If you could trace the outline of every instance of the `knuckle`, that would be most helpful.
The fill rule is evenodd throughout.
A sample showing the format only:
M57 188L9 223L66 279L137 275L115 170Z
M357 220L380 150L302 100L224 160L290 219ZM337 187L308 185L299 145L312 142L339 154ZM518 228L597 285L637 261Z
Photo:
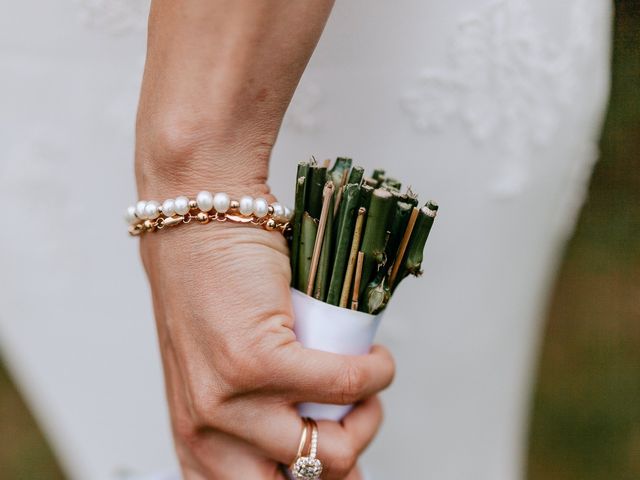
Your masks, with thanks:
M341 386L340 396L343 403L354 403L360 399L364 391L367 381L366 375L365 371L353 364L349 363L345 366L342 375L342 382L339 383Z
M215 415L217 403L215 397L209 393L206 389L199 388L192 392L191 399L191 408L193 416L197 424L201 425L214 426L215 424Z
M246 378L250 375L251 367L243 357L234 355L224 355L224 357L216 363L216 371L222 384L232 393L238 393L242 388Z
M279 374L281 375L279 368L284 362L280 358L280 353L272 341L266 339L274 336L265 330L265 324L273 323L267 320L261 322L261 326L254 332L250 338L230 340L224 342L224 351L219 362L221 379L232 394L242 394L271 389Z
M263 369L258 368L254 363L247 363L237 367L236 371L227 375L222 383L222 394L225 401L244 396L263 393L269 390L269 382L264 378L270 376L266 372L267 366Z
M260 366L262 362L261 356L258 352L246 347L236 339L235 341L231 341L221 342L219 354L217 356L215 368L221 382L230 395L245 393L255 388L259 380L261 371Z
M197 443L199 437L198 433L198 429L192 419L186 416L182 416L173 419L173 431L174 435L180 444L190 446Z

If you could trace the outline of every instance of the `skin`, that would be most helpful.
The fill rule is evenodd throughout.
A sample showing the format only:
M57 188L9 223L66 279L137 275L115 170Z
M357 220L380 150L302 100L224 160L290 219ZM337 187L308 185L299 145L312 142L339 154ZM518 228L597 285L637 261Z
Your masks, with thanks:
M141 254L150 282L176 449L185 479L284 479L280 466L293 461L303 425L293 406L303 400L345 404L358 402L356 408L341 422L319 422L319 456L326 468L322 479L358 479L357 458L375 436L383 416L376 394L391 383L395 364L387 350L377 345L368 356L342 356L303 348L295 339L289 287L290 273L287 244L280 234L252 227L218 223L207 225L186 225L142 237ZM148 51L136 129L136 174L140 198L161 200L185 194L193 198L199 190L224 191L236 199L246 194L274 200L266 183L269 158L286 108L330 13L332 1L320 0L304 2L240 0L154 0L149 21Z

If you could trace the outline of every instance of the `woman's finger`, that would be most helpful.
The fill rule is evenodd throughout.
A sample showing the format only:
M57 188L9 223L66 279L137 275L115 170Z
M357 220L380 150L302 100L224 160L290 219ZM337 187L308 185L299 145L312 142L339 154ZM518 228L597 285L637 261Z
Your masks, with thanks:
M382 406L377 397L372 397L357 405L340 423L328 421L319 422L319 436L318 459L327 458L333 460L326 463L322 479L343 479L348 475L355 475L347 478L360 478L358 473L349 473L354 471L358 458L374 438L381 424L383 417Z
M255 403L244 399L239 399L218 412L218 422L224 418L225 424L217 427L255 446L266 456L286 465L290 465L295 459L304 426L303 422L294 407L284 405L277 409L263 403L262 408L258 408ZM323 480L344 479L355 467L358 456L372 439L379 427L382 417L380 403L373 398L357 405L342 423L329 421L318 422L319 438L317 455L323 464L326 473L322 475ZM233 416L227 415L227 407L229 412L233 412Z
M359 404L357 408L353 409L341 422L344 429L350 437L357 450L359 456L368 446L375 436L383 420L383 409L379 397L374 396Z
M296 342L283 350L276 364L277 372L273 377L278 379L274 387L279 392L285 393L291 402L310 402L340 404L351 404L372 396L389 386L395 374L395 363L391 354L386 348L378 345L374 346L369 354L354 356L341 355L304 348Z
M254 447L233 436L212 430L202 430L195 427L192 408L193 402L188 398L187 389L181 375L172 344L166 336L166 332L161 328L159 332L160 339L165 347L163 361L167 398L169 403L173 430L176 440L176 451L182 471L182 477L191 480L210 478L222 479L253 478L280 480L284 479L277 469L277 465L266 457L256 456Z

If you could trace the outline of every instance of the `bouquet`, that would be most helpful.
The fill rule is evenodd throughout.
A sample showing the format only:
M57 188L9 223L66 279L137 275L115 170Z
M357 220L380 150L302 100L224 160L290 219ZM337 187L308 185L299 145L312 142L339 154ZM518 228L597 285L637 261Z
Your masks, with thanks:
M297 169L295 195L295 206L290 239L293 308L296 317L295 328L298 339L304 346L342 354L363 354L369 351L383 312L399 283L409 275L420 276L424 248L439 206L431 200L420 208L417 195L409 188L402 193L400 182L381 169L374 170L371 176L365 176L363 167L353 166L351 158L339 157L331 167L329 160L320 165L315 160L300 163ZM314 418L340 420L351 407L329 405L303 404L299 406L302 415Z

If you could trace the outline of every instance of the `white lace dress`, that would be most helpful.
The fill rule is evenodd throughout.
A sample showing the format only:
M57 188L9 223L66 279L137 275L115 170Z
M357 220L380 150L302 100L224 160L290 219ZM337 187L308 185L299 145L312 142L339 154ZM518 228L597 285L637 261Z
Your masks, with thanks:
M608 93L611 5L608 0L475 0L370 2L354 0L337 5L287 115L272 161L271 183L276 195L291 202L295 163L314 154L321 158L348 154L367 167L382 166L442 206L429 242L423 279L406 281L391 304L379 337L398 357L398 379L385 397L387 422L363 461L375 479L424 478L443 480L510 480L521 478L531 389L544 304L559 253L574 224L597 153L597 142ZM148 290L137 255L137 242L127 237L120 211L135 198L132 165L133 126L145 46L146 0L23 0L9 4L0 18L0 199L5 210L0 235L0 343L4 357L69 473L76 479L105 480L175 470Z

